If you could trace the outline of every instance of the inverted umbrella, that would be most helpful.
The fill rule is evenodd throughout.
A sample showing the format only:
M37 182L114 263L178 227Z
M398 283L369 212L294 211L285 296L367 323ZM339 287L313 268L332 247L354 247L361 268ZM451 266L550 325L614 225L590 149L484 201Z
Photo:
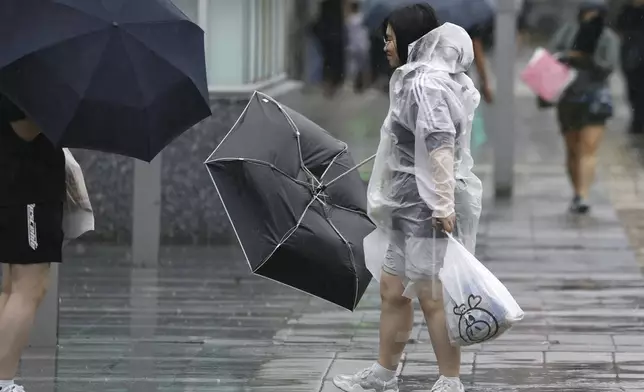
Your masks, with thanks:
M20 107L41 127L44 134L57 146L92 149L125 155L149 161L177 136L210 114L204 52L204 34L200 27L193 23L169 0L2 0L0 4L0 91Z
M253 272L326 300L350 310L354 310L372 278L364 264L363 238L376 228L366 214L366 190L346 145L303 116L266 95L256 92L236 123L206 162L207 167L250 267Z
M383 22L391 12L397 8L418 3L426 3L433 7L436 12L438 17L441 22L447 22L455 24L467 30L480 25L490 22L494 17L495 12L493 4L490 0L370 0L365 6L364 19L365 25L373 31L378 30Z

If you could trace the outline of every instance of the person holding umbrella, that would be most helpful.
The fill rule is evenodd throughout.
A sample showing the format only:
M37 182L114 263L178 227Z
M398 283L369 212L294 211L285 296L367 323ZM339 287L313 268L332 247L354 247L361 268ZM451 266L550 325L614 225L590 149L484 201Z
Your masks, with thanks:
M40 133L39 128L15 105L5 96L0 95L0 194L0 262L2 266L2 292L0 296L0 392L23 392L23 388L12 381L17 372L21 354L27 342L37 309L45 295L48 285L50 264L62 262L63 231L62 224L66 184L65 158L63 150L56 147Z
M390 64L395 70L390 83L390 110L381 130L381 137L368 190L368 214L377 227L364 241L367 267L380 283L381 306L379 359L373 366L353 375L339 375L333 379L336 386L346 392L369 391L398 392L397 367L413 326L412 298L418 298L425 317L439 368L440 377L431 390L435 392L460 392L464 390L460 378L460 349L449 344L441 285L437 278L446 248L446 233L452 233L473 254L481 209L482 183L472 172L473 162L470 151L470 137L474 112L480 101L480 95L466 72L474 60L472 41L464 29L450 23L440 24L433 9L425 4L416 4L394 10L385 21L385 51Z

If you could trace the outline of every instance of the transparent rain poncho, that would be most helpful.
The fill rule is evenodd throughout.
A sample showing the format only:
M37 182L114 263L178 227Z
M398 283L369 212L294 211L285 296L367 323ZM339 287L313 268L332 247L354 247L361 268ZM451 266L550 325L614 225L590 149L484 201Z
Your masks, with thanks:
M474 59L472 42L465 30L447 22L410 45L408 63L395 70L390 82L390 108L381 130L381 137L368 189L368 212L378 228L364 240L367 267L378 281L383 269L402 278L406 288L404 295L410 298L415 297L438 277L447 245L446 235L433 227L433 218L443 218L455 214L456 224L454 235L470 252L474 252L481 207L482 183L472 172L473 162L470 150L470 139L475 110L480 102L480 96L472 81L465 73Z

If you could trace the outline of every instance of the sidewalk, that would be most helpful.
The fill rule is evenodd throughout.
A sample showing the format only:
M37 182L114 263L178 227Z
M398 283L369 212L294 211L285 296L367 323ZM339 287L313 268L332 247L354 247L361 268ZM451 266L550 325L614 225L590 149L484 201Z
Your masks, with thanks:
M377 354L379 307L378 287L372 285L355 313L350 313L267 280L252 276L237 246L209 248L164 248L158 268L133 269L127 248L72 247L61 270L60 347L51 351L30 351L20 368L28 391L104 391L335 392L330 379L339 372L352 372L372 364ZM603 152L608 162L592 196L593 211L590 217L574 219L565 214L570 195L564 172L561 141L551 114L536 112L532 97L518 97L517 160L516 194L511 203L497 203L487 198L481 225L477 255L506 284L526 312L525 320L497 341L466 349L463 358L463 379L469 391L644 391L644 284L640 268L621 223L628 223L624 216L643 210L637 200L642 168L639 163L625 158L620 130L611 131ZM386 97L347 100L348 96L340 96L330 103L310 95L290 104L348 142L357 161L371 154L378 143L378 126L387 111ZM420 312L402 367L402 392L428 391L438 372ZM491 165L482 160L478 170L485 183L490 185ZM644 233L630 226L629 232L640 248ZM621 208L621 221L613 204Z

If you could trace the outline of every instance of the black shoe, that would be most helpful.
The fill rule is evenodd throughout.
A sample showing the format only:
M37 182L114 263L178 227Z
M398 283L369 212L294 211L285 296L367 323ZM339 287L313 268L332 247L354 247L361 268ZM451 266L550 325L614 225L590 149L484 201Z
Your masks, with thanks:
M570 206L570 210L572 213L579 214L586 214L590 211L590 206L586 200L579 196L575 196L572 201Z

